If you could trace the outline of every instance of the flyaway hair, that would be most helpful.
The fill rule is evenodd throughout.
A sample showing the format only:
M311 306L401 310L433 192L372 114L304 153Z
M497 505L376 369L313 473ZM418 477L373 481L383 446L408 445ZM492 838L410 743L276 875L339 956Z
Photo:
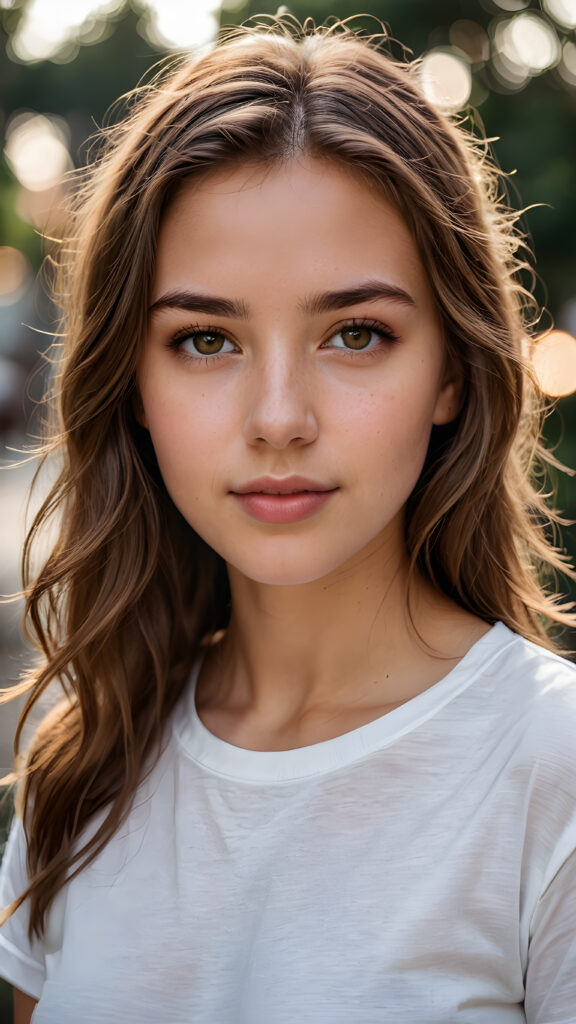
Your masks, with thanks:
M30 691L19 729L47 686L57 680L65 696L37 733L21 775L21 805L27 837L30 879L29 896L31 933L41 934L51 902L65 881L96 856L124 820L141 777L159 755L167 722L185 688L202 640L228 624L230 598L225 564L185 522L166 493L146 430L139 423L135 373L145 332L158 231L163 214L179 187L229 165L251 162L273 164L304 153L343 165L397 206L416 242L440 312L448 355L461 370L465 392L457 421L434 431L424 470L407 509L406 538L412 569L489 624L499 620L529 640L554 648L550 630L575 620L547 588L565 560L549 543L551 515L534 485L534 465L540 453L541 404L523 356L535 308L522 283L523 249L514 216L500 198L501 178L490 163L486 144L429 105L420 88L417 65L392 58L385 37L360 38L344 22L317 28L282 18L225 34L216 48L198 59L186 57L132 94L124 120L103 132L98 159L80 175L71 233L60 249L58 292L62 307L62 347L53 384L56 424L46 452L59 463L60 475L32 525L23 556L27 622L43 660L20 691ZM55 516L59 534L38 572L32 571L35 543Z

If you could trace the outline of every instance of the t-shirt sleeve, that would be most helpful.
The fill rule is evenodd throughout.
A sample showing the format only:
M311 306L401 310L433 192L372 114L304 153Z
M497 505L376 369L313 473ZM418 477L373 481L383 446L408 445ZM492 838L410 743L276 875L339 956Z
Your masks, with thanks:
M576 850L572 850L555 873L537 903L532 918L525 991L525 1011L528 1024L576 1024Z
M40 997L46 976L45 963L42 945L38 940L30 941L28 937L29 903L25 901L0 929L0 976L14 986L36 999ZM15 816L0 870L0 906L3 910L22 894L28 883L26 864L26 841L21 819Z

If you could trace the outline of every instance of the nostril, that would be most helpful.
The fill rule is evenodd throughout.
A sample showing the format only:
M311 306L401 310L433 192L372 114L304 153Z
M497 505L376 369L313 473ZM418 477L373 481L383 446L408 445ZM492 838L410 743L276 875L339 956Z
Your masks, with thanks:
M316 416L308 403L301 403L277 401L273 404L267 401L261 403L255 402L249 410L244 427L244 436L249 443L266 444L276 448L283 448L292 443L303 444L312 442L318 435L318 424Z

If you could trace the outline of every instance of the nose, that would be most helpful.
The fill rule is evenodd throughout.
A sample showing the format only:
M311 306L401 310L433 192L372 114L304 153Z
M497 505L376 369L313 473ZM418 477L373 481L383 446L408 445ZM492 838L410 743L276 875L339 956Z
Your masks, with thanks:
M288 356L279 355L268 359L266 363L253 367L251 375L252 379L248 392L247 411L245 419L245 437L249 444L265 443L280 451L293 443L302 445L311 443L318 437L318 420L314 407L314 390L310 375L302 365L296 365Z

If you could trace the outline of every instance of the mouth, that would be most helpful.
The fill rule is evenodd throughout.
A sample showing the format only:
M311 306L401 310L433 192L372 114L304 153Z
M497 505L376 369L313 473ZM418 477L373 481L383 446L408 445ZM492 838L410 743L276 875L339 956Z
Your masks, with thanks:
M260 494L278 496L312 493L326 493L338 489L333 486L305 478L292 476L288 478L281 479L261 478L254 480L233 489L232 493L240 495L253 494Z
M270 524L288 524L295 523L315 515L328 503L339 488L301 477L290 477L285 479L263 478L253 480L235 489L231 494L240 504L245 512L253 519Z
M255 493L271 495L280 495L284 496L289 495L305 493L323 493L331 489L317 488L298 488L287 490L276 490L264 488L258 489L251 489L248 491L240 491L235 493Z

